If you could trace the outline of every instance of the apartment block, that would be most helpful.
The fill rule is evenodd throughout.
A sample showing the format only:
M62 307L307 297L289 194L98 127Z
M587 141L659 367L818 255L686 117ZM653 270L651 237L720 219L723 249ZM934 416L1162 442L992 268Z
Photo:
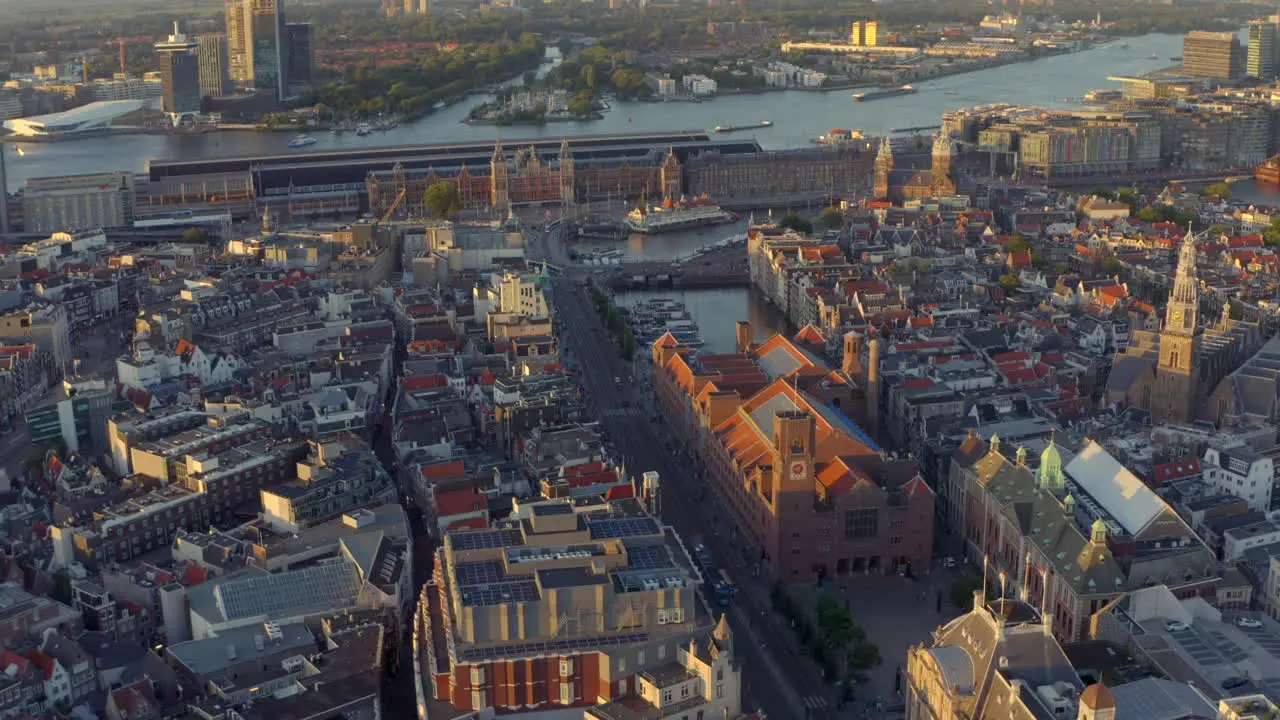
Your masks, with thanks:
M130 456L133 472L167 482L174 481L178 466L184 464L186 456L197 456L203 453L216 453L267 438L271 433L271 425L255 420L240 423L239 418L226 419L207 417L204 425L172 435L150 440L142 440L130 446Z
M677 536L644 511L636 500L617 501L587 512L566 501L540 500L516 505L514 521L497 528L447 533L437 556L436 583L424 587L413 632L423 665L424 693L459 710L590 707L642 691L646 686L641 674L656 673L649 683L663 689L665 681L657 677L689 648L698 654L713 621L695 591L700 579ZM709 677L713 697L736 695L736 689Z
M305 459L296 463L296 479L261 491L262 515L264 521L278 532L297 533L306 528L363 507L396 502L396 489L392 480L365 441L349 434L325 442L308 441Z
M210 525L210 504L208 495L177 486L165 486L154 490L138 487L107 503L85 519L51 527L54 563L57 567L68 567L77 562L92 570L114 562L123 562L143 553L170 545L178 528L204 531Z
M198 428L206 424L209 416L206 412L186 408L167 411L146 411L130 410L109 420L107 433L113 468L118 475L125 476L134 473L130 455L132 447L143 442L152 441Z
M128 227L132 226L135 198L133 172L112 172L95 174L27 179L23 195L23 208L26 232L45 233Z
M207 496L210 513L214 521L230 519L237 508L247 504L254 510L258 509L259 493L266 488L271 488L295 477L295 465L306 454L306 444L300 440L289 441L268 439L260 439L249 443L226 448L219 451L208 449L195 454L185 454L174 467L173 482Z

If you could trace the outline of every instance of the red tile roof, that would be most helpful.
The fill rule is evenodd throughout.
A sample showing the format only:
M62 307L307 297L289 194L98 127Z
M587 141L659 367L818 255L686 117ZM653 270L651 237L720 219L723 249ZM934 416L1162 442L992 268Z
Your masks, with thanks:
M423 478L430 480L437 480L449 478L459 478L465 476L465 467L462 460L452 460L454 461L441 462L423 465L421 471Z
M448 385L448 377L441 373L427 375L420 375L404 377L400 379L400 388L403 390L418 390L444 387Z
M459 515L482 511L487 511L487 501L484 495L475 488L461 488L453 490L436 493L435 498L437 517L444 518L454 515Z

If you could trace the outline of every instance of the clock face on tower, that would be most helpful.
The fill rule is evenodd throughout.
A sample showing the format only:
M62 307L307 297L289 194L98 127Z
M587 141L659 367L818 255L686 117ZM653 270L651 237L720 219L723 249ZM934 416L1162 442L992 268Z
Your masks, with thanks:
M1175 310L1172 314L1173 321L1181 321L1183 317L1183 313L1179 310Z
M800 479L805 475L806 469L806 463L802 461L792 461L790 465L790 474L793 479Z

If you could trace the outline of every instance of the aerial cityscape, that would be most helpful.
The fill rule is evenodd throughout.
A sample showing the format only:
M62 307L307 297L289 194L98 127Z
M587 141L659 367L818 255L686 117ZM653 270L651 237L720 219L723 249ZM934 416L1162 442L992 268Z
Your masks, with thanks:
M25 5L0 2L0 719L379 720L1272 720L1280 717L1280 17L1267 5L1058 1L649 0L214 0Z

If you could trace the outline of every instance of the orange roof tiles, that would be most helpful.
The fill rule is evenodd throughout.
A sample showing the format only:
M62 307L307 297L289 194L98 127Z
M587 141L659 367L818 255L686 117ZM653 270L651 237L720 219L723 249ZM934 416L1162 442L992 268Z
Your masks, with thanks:
M465 467L462 460L454 460L452 461L440 462L424 465L421 467L421 473L424 479L431 480L437 480L451 478L459 478L465 476Z
M475 488L470 487L435 493L435 503L438 517L445 517L487 510L487 501L484 495Z

